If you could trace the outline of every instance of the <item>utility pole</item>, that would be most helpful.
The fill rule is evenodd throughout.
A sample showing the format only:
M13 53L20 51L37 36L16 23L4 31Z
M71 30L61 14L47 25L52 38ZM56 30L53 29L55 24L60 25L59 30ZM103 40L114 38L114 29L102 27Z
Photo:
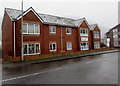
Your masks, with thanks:
M21 5L21 10L22 8L21 15L22 15L21 20L21 60L24 61L23 52L23 0L22 0Z

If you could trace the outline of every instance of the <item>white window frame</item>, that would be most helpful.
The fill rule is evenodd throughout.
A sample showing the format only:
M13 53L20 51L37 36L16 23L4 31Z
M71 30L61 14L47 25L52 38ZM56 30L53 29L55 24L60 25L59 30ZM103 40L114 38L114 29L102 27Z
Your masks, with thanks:
M71 36L72 32L72 28L66 28L66 34L70 34ZM67 33L67 30L70 29L70 33Z
M67 49L68 50L72 50L72 42L66 42L68 43L66 43ZM70 43L71 44L71 48L68 47L68 44Z
M23 53L24 57L26 55L37 55L41 53L40 50L41 52L40 48L40 43L24 43L26 44L22 44L24 45L22 46L27 45L27 54L24 54L24 51ZM29 44L34 44L34 53L33 54L29 54ZM35 53L36 51L36 46L35 48L36 44L38 44L39 46L39 53Z
M89 32L88 29L80 28L80 36L88 36ZM85 30L85 33L81 33L81 30Z
M118 32L118 29L113 29L113 33L116 32Z
M100 42L94 42L94 49L99 49L100 47Z
M100 38L100 32L96 31L95 30L94 34L94 38ZM95 34L96 32L97 34L96 36Z
M118 36L119 35L115 34L113 36L114 40L116 38L118 38Z
M88 41L88 37L81 37L81 41Z
M56 34L56 26L50 26L49 27L49 33L52 34ZM50 31L51 27L53 30L53 27L55 28L55 32L50 32L51 30Z
M57 51L57 43L55 42L50 42L49 45L49 50L50 52L55 51ZM50 50L50 44L52 44L52 50ZM53 50L53 44L55 44L55 50Z
M25 33L23 31L23 34L34 34L32 35L36 34L34 35L39 35L40 33L40 24L27 23L22 23L27 25L27 32ZM34 26L34 33L29 33L28 30L29 29L28 26L29 24L33 24ZM38 25L39 31L39 33L35 33L35 25Z
M80 43L80 47L81 49L79 50L89 50L89 46L88 42L82 42ZM81 46L81 43L87 43L87 47L85 46Z

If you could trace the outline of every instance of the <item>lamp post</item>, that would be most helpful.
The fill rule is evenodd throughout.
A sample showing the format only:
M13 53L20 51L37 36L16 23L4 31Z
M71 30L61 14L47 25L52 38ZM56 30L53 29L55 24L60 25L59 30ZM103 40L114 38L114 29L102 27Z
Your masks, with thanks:
M23 50L23 0L22 0L21 5L21 10L22 8L21 13L21 17L22 15L21 20L21 60L24 61Z

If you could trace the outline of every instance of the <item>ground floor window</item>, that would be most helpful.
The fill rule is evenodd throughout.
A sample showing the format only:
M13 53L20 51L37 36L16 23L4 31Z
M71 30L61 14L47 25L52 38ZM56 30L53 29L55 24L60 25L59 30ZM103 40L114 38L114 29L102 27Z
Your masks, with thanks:
M54 42L50 42L49 46L49 50L52 51L56 51L56 43Z
M71 42L67 42L67 50L72 50L72 43Z
M23 44L23 55L29 55L36 54L40 54L40 44L38 43L34 43L30 44Z
M96 49L100 48L100 42L94 42L94 49Z
M82 42L81 44L80 42L81 50L89 50L88 42Z

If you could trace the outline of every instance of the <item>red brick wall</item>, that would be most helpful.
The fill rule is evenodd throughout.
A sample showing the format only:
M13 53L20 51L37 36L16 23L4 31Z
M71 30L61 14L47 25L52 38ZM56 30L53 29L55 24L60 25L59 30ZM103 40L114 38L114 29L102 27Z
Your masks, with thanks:
M2 55L3 57L7 55L12 56L13 56L14 52L13 54L13 47L14 49L13 45L14 41L13 43L13 33L14 35L13 28L13 23L7 13L5 12L3 21L2 26Z
M110 47L113 48L114 47L113 36L113 30L110 30L109 34L110 32Z
M60 40L61 32L61 26L56 26L56 34L50 34L49 31L49 26L50 26L52 25L48 25L44 24L44 26L42 23L35 14L31 11L29 12L23 17L23 21L27 23L35 23L40 24L40 35L24 35L23 37L24 43L40 43L41 54L45 54L52 53L49 50L49 43L52 42L56 42L57 46L57 51L53 52L56 53L60 53L61 49L61 38ZM72 50L70 51L79 51L80 49L81 36L80 35L80 28L82 28L88 29L89 33L88 38L89 48L92 49L92 34L91 35L90 30L85 21L83 21L83 22L79 27L79 28L72 28L72 34L70 35L66 34L66 27L62 27L62 33L63 39L62 37L63 43L63 51L67 51L67 48L66 43L68 42L72 42ZM5 14L5 15L3 23L3 53L5 55L9 55L13 56L13 49L14 51L13 46L13 24L12 22L6 13ZM15 25L16 31L15 30L16 37L15 35L16 41L16 56L20 56L21 54L21 20L17 20L19 21L16 21ZM100 39L94 39L93 41L97 41L99 40L100 42ZM96 31L99 29L95 28L95 32Z
M99 28L98 27L97 25L92 32L92 34L93 38L92 36L93 41L93 45L92 49L94 49L94 42L100 42L101 44L101 33ZM96 31L100 33L100 38L94 38L94 32L96 32Z
M84 20L78 29L78 31L79 33L78 33L79 39L78 40L79 40L79 45L78 45L79 46L79 50L80 50L80 44L81 42L88 42L89 45L89 49L90 49L90 29L87 24ZM88 34L88 41L81 41L81 37L84 37L84 36L80 36L80 28L88 29L89 34ZM86 36L85 36L86 37Z
M94 45L93 38L93 31L91 29L90 34L90 50L94 49Z
M101 42L101 35L100 31L97 26L96 26L94 30L93 29L93 33L94 31L98 31L100 34L100 38L94 38L93 36L93 40L94 42L97 41Z
M43 45L44 47L43 52L44 54L51 53L49 50L49 43L52 42L56 42L57 44L57 51L53 53L57 53L61 51L61 37L60 39L61 35L61 26L56 26L56 34L53 34L49 33L49 26L51 25L44 25L44 30L43 33L44 33L43 37L44 35L43 40L44 44ZM78 49L77 44L78 46L77 38L77 34L76 34L77 32L77 28L72 28L71 31L72 29L72 34L70 35L66 34L66 27L62 27L62 35L63 39L62 37L63 43L63 51L67 51L66 42L72 42L72 50L70 51L77 51Z
M33 23L40 24L40 35L23 35L23 43L37 43L35 42L40 43L41 51L43 47L41 46L42 44L42 39L43 33L41 33L43 30L43 25L36 15L31 11L27 13L23 18L23 22L29 23ZM21 54L21 19L17 21L16 24L16 56L20 56Z

